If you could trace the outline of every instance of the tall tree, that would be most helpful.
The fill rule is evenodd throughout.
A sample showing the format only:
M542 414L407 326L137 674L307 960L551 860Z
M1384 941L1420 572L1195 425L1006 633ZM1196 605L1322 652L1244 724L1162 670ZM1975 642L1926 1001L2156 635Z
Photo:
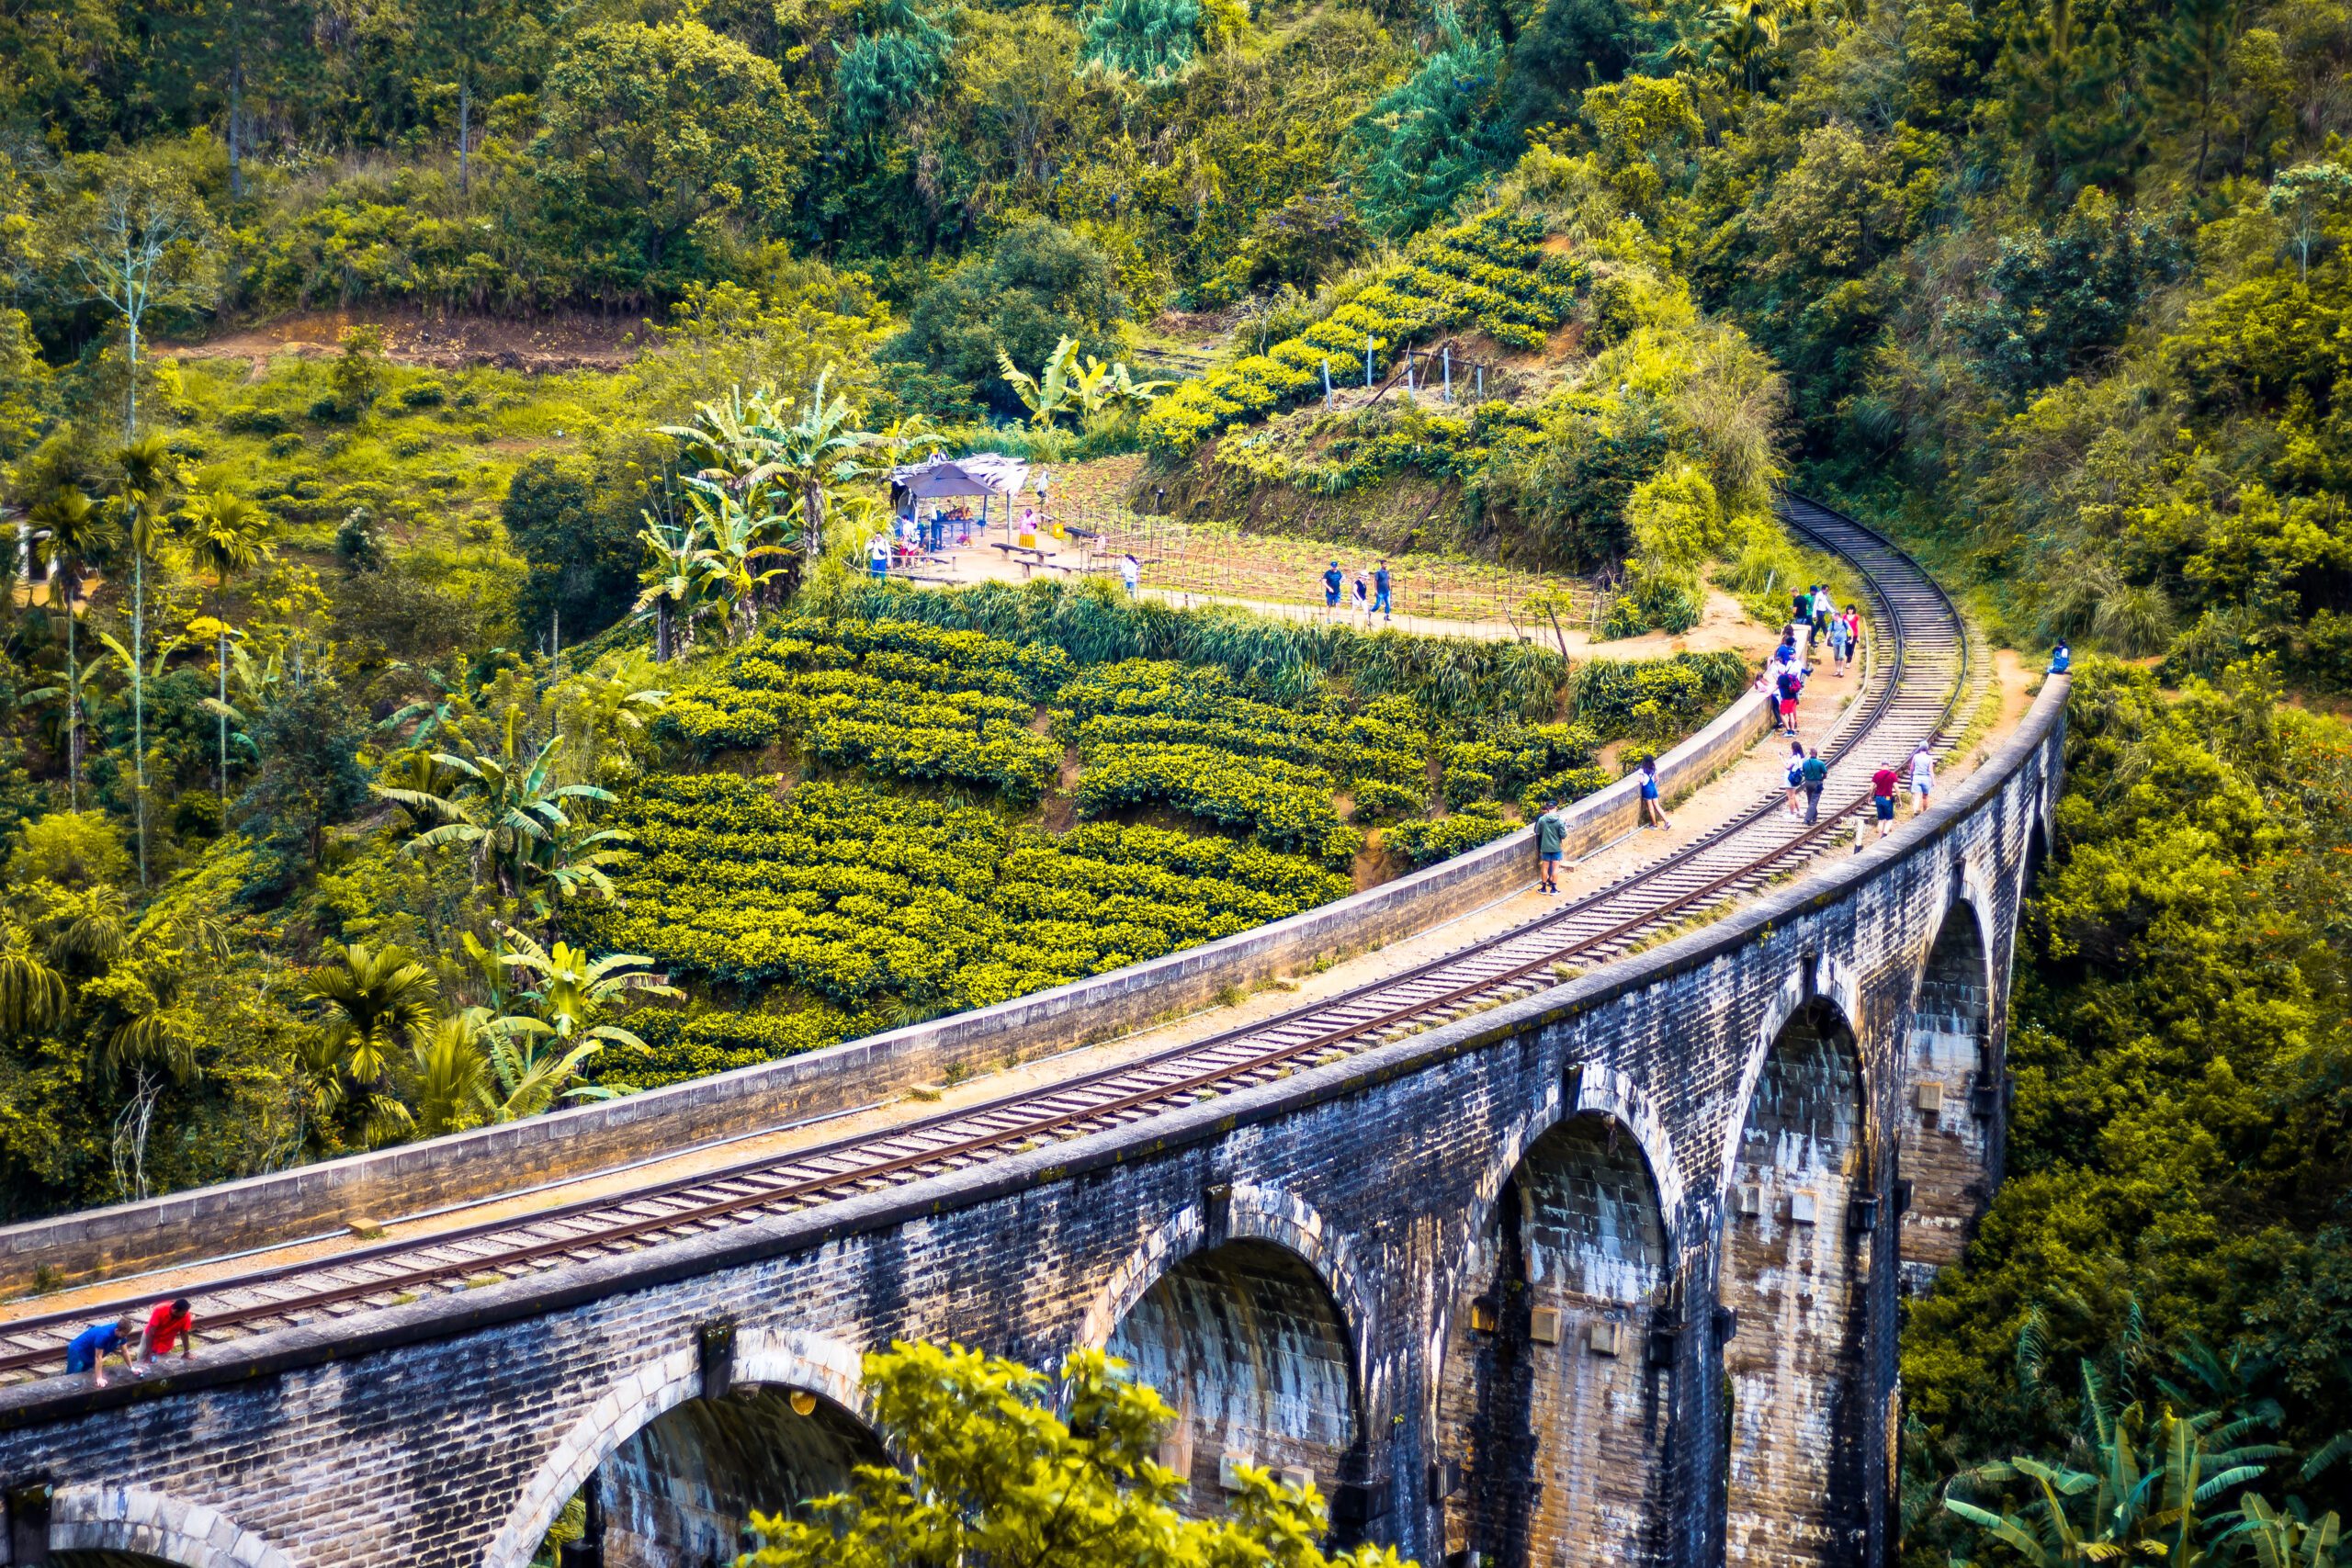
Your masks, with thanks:
M84 575L110 547L116 536L111 523L87 495L70 486L60 486L40 500L29 513L33 541L49 571L53 598L62 590L66 625L68 688L67 735L70 808L79 811L85 752L77 637L79 591Z
M175 465L166 442L159 434L133 438L116 455L123 478L122 509L126 516L133 577L133 634L130 669L133 705L138 865L142 886L148 884L148 800L144 727L146 565L154 553L158 525L168 501L167 491L175 477Z
M212 615L217 641L219 754L217 786L226 813L227 728L232 712L228 705L230 630L225 619L224 592L230 575L250 570L264 556L267 518L254 502L220 487L196 499L187 510L184 543L195 570L212 577Z
M124 441L136 441L139 423L138 393L141 334L153 312L207 309L217 295L219 283L211 217L180 175L142 162L125 162L115 168L107 183L83 199L68 256L91 298L121 317L126 333L128 376Z
M2198 138L2191 186L2201 193L2218 120L2225 112L2231 84L2231 56L2242 28L2243 0L2173 0L2171 28L2157 40L2151 62L2151 80L2162 102L2193 125Z

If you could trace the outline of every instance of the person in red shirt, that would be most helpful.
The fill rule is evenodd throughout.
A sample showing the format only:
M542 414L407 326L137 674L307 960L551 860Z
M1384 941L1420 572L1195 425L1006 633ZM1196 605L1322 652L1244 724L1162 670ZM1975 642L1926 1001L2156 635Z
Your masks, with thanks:
M192 1358L193 1340L191 1304L185 1297L157 1304L151 1314L141 1336L141 1359L150 1361L170 1353L176 1345L184 1360Z
M1893 767L1883 764L1872 775L1872 802L1878 822L1879 837L1883 839L1891 832L1894 815L1895 795L1898 780L1897 773Z

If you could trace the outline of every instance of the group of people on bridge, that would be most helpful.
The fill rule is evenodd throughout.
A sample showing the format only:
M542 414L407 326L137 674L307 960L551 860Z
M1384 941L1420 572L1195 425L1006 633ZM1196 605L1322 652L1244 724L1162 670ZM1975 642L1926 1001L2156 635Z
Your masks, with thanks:
M157 1303L143 1327L128 1313L111 1322L92 1323L68 1343L64 1370L67 1375L89 1374L94 1387L107 1387L106 1365L109 1359L119 1360L132 1376L141 1375L145 1365L177 1349L183 1359L193 1358L194 1337L191 1303L184 1297Z

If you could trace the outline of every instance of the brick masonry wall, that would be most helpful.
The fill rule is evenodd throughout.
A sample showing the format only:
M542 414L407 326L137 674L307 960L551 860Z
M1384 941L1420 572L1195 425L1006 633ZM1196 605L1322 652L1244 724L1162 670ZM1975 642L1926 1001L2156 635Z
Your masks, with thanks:
M1928 950L1955 903L1976 900L2005 979L2023 857L2056 783L2063 680L2052 682L2014 744L1935 810L1868 854L1827 865L1716 924L1539 996L1337 1063L1150 1121L919 1184L635 1255L217 1348L187 1372L96 1393L60 1382L0 1390L0 1483L43 1472L64 1485L147 1476L302 1564L519 1566L579 1481L636 1432L699 1392L698 1328L724 1319L737 1325L739 1379L811 1387L853 1403L854 1354L899 1336L953 1338L1046 1364L1074 1343L1108 1337L1171 1265L1238 1238L1285 1247L1322 1281L1344 1336L1358 1441L1341 1474L1368 1533L1435 1564L1448 1516L1430 1488L1459 1311L1492 1277L1483 1248L1506 1183L1542 1134L1575 1111L1608 1111L1638 1143L1659 1197L1674 1365L1657 1377L1665 1449L1650 1525L1665 1561L1695 1566L1724 1560L1730 1473L1749 1514L1795 1516L1803 1501L1768 1495L1769 1465L1724 1450L1723 1370L1759 1342L1747 1313L1725 1343L1714 1310L1759 1279L1724 1241L1721 1211L1772 1048L1792 1016L1836 1017L1859 1058L1855 1190L1889 1197L1912 1003ZM1894 1417L1895 1225L1879 1224L1850 1247L1855 1349L1831 1426L1850 1433L1860 1552L1797 1543L1784 1561L1883 1560ZM1590 1561L1585 1541L1530 1541L1536 1561ZM1326 1381L1309 1416L1337 1419L1337 1383Z

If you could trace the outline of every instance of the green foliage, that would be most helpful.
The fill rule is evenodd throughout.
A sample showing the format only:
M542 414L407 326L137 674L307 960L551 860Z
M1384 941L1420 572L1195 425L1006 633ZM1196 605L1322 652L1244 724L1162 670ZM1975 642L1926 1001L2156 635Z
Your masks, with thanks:
M1574 302L1578 269L1544 252L1542 220L1498 209L1473 221L1423 235L1408 248L1407 258L1335 293L1323 318L1297 335L1178 388L1142 421L1143 438L1156 451L1182 455L1226 425L1257 418L1321 390L1322 366L1328 359L1338 380L1361 375L1368 341L1377 366L1392 364L1407 344L1438 328L1472 324L1513 346L1535 346L1564 321Z
M1968 1461L2062 1444L2066 1431L2011 1350L2027 1325L2050 1356L2132 1341L2142 1302L2178 1345L2208 1343L2244 1361L2240 1398L2277 1400L2283 1440L2300 1450L2316 1450L2341 1427L2341 1359L2352 1347L2339 1281L2346 1237L2332 1217L2346 1187L2335 1147L2346 1032L2338 974L2352 836L2347 746L2341 725L2278 705L2275 682L2256 666L2166 699L2145 670L2079 660L2069 713L2067 792L2026 924L2008 1058L2016 1080L2007 1176L1964 1261L1914 1306L1903 1349L1907 1403L1931 1435Z
M1368 227L1391 238L1410 235L1443 216L1464 188L1497 164L1509 151L1508 126L1494 102L1504 51L1500 39L1468 37L1453 9L1438 12L1436 35L1422 64L1410 77L1372 103L1350 130L1351 170Z
M725 982L778 987L854 1011L886 1004L936 1011L978 1007L1231 933L1344 894L1351 885L1301 860L1244 844L1138 827L1088 825L1058 838L1008 825L992 812L811 782L781 795L775 780L707 774L651 778L620 806L633 842L615 873L620 901L582 910L578 922L599 946L628 946L673 969Z
M1125 1363L1091 1349L1066 1358L1056 1381L1014 1362L959 1348L895 1342L889 1350L867 1355L864 1377L870 1408L883 1440L910 1460L909 1466L861 1465L844 1493L817 1502L805 1520L753 1514L760 1547L738 1559L738 1568L904 1568L934 1562L1025 1563L1034 1568L1089 1568L1112 1561L1139 1568L1212 1568L1247 1563L1285 1568L1406 1568L1392 1550L1367 1546L1329 1558L1315 1545L1328 1527L1324 1505L1316 1491L1280 1484L1261 1467L1242 1466L1226 1515L1187 1520L1176 1506L1184 1481L1156 1461L1159 1441L1177 1414L1153 1390L1124 1375Z
M1065 338L1091 355L1110 356L1115 346L1109 334L1125 311L1108 257L1083 239L1053 222L1038 220L1008 231L985 256L970 257L913 301L906 328L881 349L883 358L916 362L932 374L978 387L989 407L1015 418L1027 411L1000 372L1001 356L1021 365L1043 365Z
M1488 809L1466 809L1441 818L1403 822L1380 830L1379 846L1418 866L1443 861L1517 830L1518 826Z
M1718 710L1748 685L1750 673L1739 654L1720 651L1707 654L1679 653L1657 661L1592 660L1578 668L1572 682L1573 704L1579 722L1603 739L1629 736L1654 741L1687 731Z
M692 19L659 26L614 21L585 28L551 65L542 95L543 123L528 152L533 169L548 193L552 219L571 231L583 291L610 299L673 295L729 254L731 223L757 231L781 219L797 186L815 130L774 62Z
M7 859L6 874L13 884L44 879L70 887L124 885L133 879L133 869L122 832L104 812L53 812L25 823Z

